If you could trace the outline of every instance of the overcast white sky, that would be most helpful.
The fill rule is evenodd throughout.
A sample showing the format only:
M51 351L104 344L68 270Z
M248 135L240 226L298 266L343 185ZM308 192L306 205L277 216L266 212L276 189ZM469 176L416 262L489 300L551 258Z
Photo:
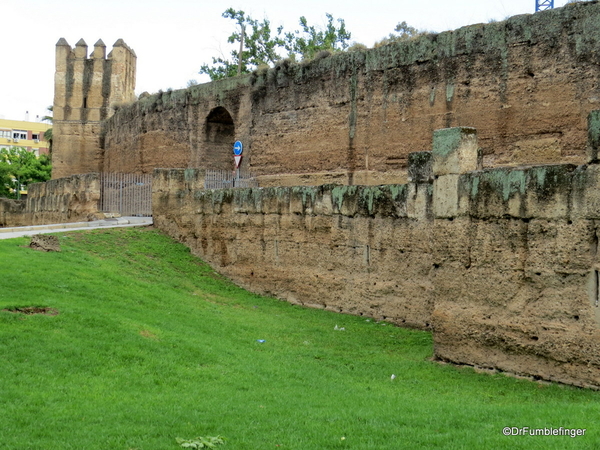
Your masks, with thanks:
M0 118L24 121L27 110L31 121L46 114L46 107L53 103L54 52L56 42L63 36L72 46L83 37L91 50L97 39L102 39L110 51L114 42L121 37L137 53L137 94L186 87L188 80L209 81L198 73L201 64L211 62L211 57L228 52L227 37L234 29L234 22L220 16L227 7L243 10L256 19L269 18L273 29L280 25L290 31L297 29L299 16L306 16L310 24L322 25L326 22L325 13L344 19L353 41L370 46L393 31L396 24L403 21L419 29L439 32L471 24L504 19L513 15L534 13L536 0L372 0L359 2L351 0L305 0L298 2L275 0L234 0L227 2L196 0L105 0L100 1L78 0L2 0L2 25L0 33L0 49L5 58L0 73ZM568 0L555 0L555 7L563 6Z

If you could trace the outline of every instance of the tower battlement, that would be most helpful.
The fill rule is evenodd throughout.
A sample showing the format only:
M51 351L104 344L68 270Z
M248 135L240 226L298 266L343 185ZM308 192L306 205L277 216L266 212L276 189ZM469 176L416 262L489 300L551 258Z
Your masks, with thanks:
M114 105L135 101L136 53L121 39L116 40L110 53L106 56L106 46L100 38L95 44L88 57L88 46L82 38L73 47L62 37L56 44L56 62L54 103L53 107L54 125L53 178L59 178L77 173L96 172L101 170L100 123L112 115Z

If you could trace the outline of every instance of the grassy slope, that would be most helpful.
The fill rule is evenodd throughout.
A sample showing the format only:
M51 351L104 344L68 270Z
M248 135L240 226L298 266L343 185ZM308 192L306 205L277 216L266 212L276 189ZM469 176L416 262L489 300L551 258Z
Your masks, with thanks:
M241 449L558 448L595 448L600 437L598 393L556 385L549 386L439 365L428 360L433 350L430 333L397 328L357 317L305 309L245 292L223 279L189 253L188 249L153 230L122 229L61 234L62 253L40 253L26 248L27 238L0 241L0 308L36 305L59 309L59 316L26 316L0 311L0 449L176 449L175 437L222 435L229 439L225 448ZM585 437L502 436L504 426L587 428ZM345 331L334 331L336 324Z

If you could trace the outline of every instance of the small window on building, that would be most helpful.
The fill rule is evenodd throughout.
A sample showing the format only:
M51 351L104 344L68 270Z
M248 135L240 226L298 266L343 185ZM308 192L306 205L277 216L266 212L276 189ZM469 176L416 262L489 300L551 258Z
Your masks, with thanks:
M23 130L13 130L13 139L27 139L27 132Z
M0 138L11 138L12 132L11 134L11 130L0 130Z
M35 133L32 134L32 139L34 140L38 140L40 139L39 135L40 136L39 134Z

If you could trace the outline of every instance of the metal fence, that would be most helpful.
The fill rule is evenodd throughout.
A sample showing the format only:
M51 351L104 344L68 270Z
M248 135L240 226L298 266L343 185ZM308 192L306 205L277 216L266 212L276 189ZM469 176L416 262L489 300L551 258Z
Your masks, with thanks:
M244 170L240 170L233 172L225 170L207 169L205 175L205 189L219 189L237 187L243 188L254 187L258 187L258 181L251 173Z
M108 213L117 213L123 216L152 216L152 174L146 174L101 173L100 180L101 184L100 211Z

